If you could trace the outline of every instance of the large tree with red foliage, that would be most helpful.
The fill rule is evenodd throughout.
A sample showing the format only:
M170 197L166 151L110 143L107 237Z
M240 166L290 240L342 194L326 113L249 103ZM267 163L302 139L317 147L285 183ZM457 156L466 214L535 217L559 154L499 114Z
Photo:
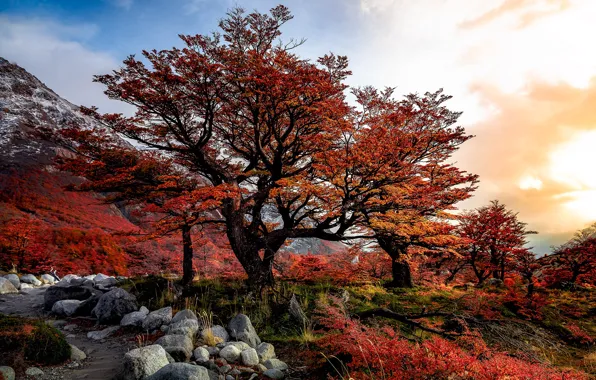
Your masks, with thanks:
M527 224L518 220L517 213L507 209L505 205L495 200L488 205L466 213L460 219L458 230L459 236L467 240L468 244L462 246L460 253L462 254L461 260L471 267L480 284L490 277L504 280L506 272L517 266L523 269L524 275L528 277L533 265L532 254L526 246L527 242L526 236L537 233L526 229Z
M477 176L459 170L448 162L451 156L470 136L465 134L464 129L455 125L460 113L449 110L443 104L451 98L440 91L423 95L411 94L399 101L393 98L393 88L380 91L370 87L352 90L359 106L351 114L351 130L344 132L331 153L324 154L317 166L318 172L325 183L331 184L334 197L341 201L342 206L350 210L349 220L363 229L368 237L373 239L391 257L393 278L389 285L399 287L412 287L413 283L408 258L413 252L434 252L448 249L457 243L458 238L452 234L453 225L448 222L452 217L448 212L456 203L469 197L477 181Z
M172 203L184 210L198 208L201 212L196 224L220 224L224 227L231 247L254 285L272 283L272 266L275 253L291 238L317 238L336 241L366 237L391 242L386 249L401 263L408 246L416 245L431 249L447 245L448 226L442 222L444 211L468 195L476 178L445 163L453 151L468 138L461 128L451 128L458 115L440 105L448 98L438 93L423 96L412 95L402 102L392 100L390 90L380 94L368 89L354 91L364 111L358 111L348 105L344 97L345 79L349 74L346 57L327 55L314 62L302 59L291 51L300 43L280 43L280 27L292 18L286 7L278 5L269 15L234 9L220 22L221 34L181 36L186 46L182 49L143 52L144 60L129 57L122 68L95 79L107 87L107 96L134 105L138 111L132 117L116 114L101 114L94 108L84 110L104 127L90 132L86 138L94 142L89 149L99 153L82 161L81 174L105 164L104 152L117 144L112 136L117 133L135 142L141 156L151 155L155 162L166 161L177 173L165 186L172 190ZM179 180L188 176L195 180L189 197L187 186L177 189ZM171 223L184 225L186 213L172 215ZM205 212L207 208L195 204L213 199L211 205L217 212Z
M594 280L596 276L596 222L588 227L577 232L572 239L557 249L552 255L545 257L542 261L549 263L555 268L555 276L558 281L568 281L574 283L582 278Z

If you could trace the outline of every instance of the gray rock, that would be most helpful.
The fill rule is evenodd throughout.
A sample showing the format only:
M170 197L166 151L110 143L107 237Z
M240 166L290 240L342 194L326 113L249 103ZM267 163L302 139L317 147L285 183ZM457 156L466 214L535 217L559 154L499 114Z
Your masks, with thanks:
M99 294L95 294L84 301L80 304L78 309L77 310L75 315L80 316L91 316L92 314L93 309L95 308L98 303L100 299L102 294L97 293Z
M289 368L288 367L287 364L282 361L278 359L269 359L263 362L266 368L271 369L285 370Z
M8 274L3 277L5 278L11 282L13 286L17 289L20 289L21 283L18 276L15 274Z
M192 355L193 345L192 340L188 336L182 335L165 335L157 340L155 343L160 345L178 362L188 361Z
M259 371L262 372L266 371L267 369L267 367L266 367L262 364L261 363L256 366Z
M289 311L290 316L301 326L307 326L309 321L297 299L295 294L293 294L290 300L288 312Z
M225 374L229 372L232 368L230 365L226 364L218 368L218 369L221 374Z
M78 325L74 324L68 324L63 327L62 330L69 332L78 330Z
M19 289L22 291L33 289L34 287L33 285L26 283L21 283Z
M119 283L118 282L115 278L111 277L105 279L98 282L97 277L93 282L94 286L98 288L98 289L102 289L110 288L115 286ZM86 280L84 281L88 281L90 280Z
M63 281L69 284L72 279L76 279L81 278L77 275L72 274L68 274L63 277L62 278L60 281Z
M40 369L36 367L29 367L25 372L25 373L27 376L36 377L40 377L44 376L44 372Z
M272 344L263 342L257 346L256 351L258 355L260 362L263 362L269 359L275 358L275 352L274 347Z
M165 324L169 324L172 319L172 307L166 307L149 313L142 323L142 329L148 331L152 331L158 329Z
M183 320L188 320L188 319L197 321L198 320L196 315L193 311L188 309L178 311L175 316L172 318L171 323L174 323L179 322Z
M220 350L219 355L220 357L224 359L228 362L236 362L240 358L241 352L238 348L233 345L229 345Z
M267 370L263 372L263 374L266 378L275 379L283 379L285 376L283 372L281 370L273 368L274 369L267 369Z
M100 282L110 278L115 278L112 276L105 275L101 273L98 274L93 276L92 280L95 282Z
M52 275L48 274L42 274L40 278L43 283L52 285L55 284L56 280Z
M174 363L177 361L167 352L166 351L166 356L168 360L169 363Z
M87 356L86 355L84 352L77 347L71 344L70 346L71 348L71 360L78 361L80 362L81 361L85 360Z
M249 380L254 380L258 379L258 374L254 373L250 376Z
M205 346L205 348L209 353L212 356L217 356L219 354L220 350L218 347L213 347Z
M78 279L73 279L70 281L70 285L73 286L80 286L91 287L94 285L93 281L88 280L84 278L76 278Z
M120 323L121 326L133 326L140 327L146 317L149 313L149 310L143 305L139 310L126 314L122 319Z
M52 308L53 313L59 316L65 316L69 317L75 314L78 308L83 301L77 300L62 300L55 303Z
M82 277L88 280L93 281L94 281L94 280L96 276L97 275L92 274L90 275L89 275Z
M260 363L259 362L259 357L256 350L253 348L249 348L241 352L241 360L244 365L249 366L255 366Z
M238 314L234 317L233 317L228 326L228 330L231 336L236 339L245 342L255 349L261 342L248 316L242 314Z
M57 301L71 299L82 300L86 300L94 295L94 291L90 288L79 286L63 286L55 285L48 288L44 294L44 306L45 310L51 310L53 306Z
M27 275L23 275L20 277L20 281L26 283L37 286L39 286L42 284L40 280L37 279L34 275L30 274L25 274Z
M114 333L118 330L119 330L120 326L112 326L102 330L96 331L91 331L87 333L87 337L90 339L97 340L101 340L106 338Z
M210 328L207 328L202 330L201 335L201 339L205 342L207 341L207 337L208 337L210 333L215 339L217 343L224 343L228 341L229 341L229 335L225 328L222 326L218 325L214 325Z
M123 380L138 380L145 379L159 371L162 368L169 364L166 351L159 345L151 345L131 350L124 355L124 363Z
M171 335L186 335L190 337L194 337L197 332L199 328L198 321L191 319L184 319L177 322L170 324L167 333Z
M148 380L210 380L209 372L205 367L184 363L170 363L152 375L146 378Z
M193 355L194 360L199 364L204 364L208 362L209 362L210 357L210 353L209 352L206 348L202 347L199 347L194 350Z
M251 347L246 343L244 342L227 342L224 347L227 346L233 346L237 348L238 350L243 351Z
M4 379L5 380L15 380L15 376L16 376L15 372L11 367L5 366L0 366L0 378Z
M5 278L1 277L0 278L0 294L18 293L19 292L17 288L12 284L12 282Z
M119 323L125 314L138 310L138 308L135 297L121 288L116 288L104 294L100 297L99 301L93 310L92 315L96 316L100 324Z

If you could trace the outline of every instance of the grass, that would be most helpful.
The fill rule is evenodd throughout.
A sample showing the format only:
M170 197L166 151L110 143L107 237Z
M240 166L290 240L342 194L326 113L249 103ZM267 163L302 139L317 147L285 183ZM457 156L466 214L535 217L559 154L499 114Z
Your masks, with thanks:
M23 371L28 366L37 364L40 365L49 365L58 364L70 359L71 349L64 336L60 331L41 320L12 316L0 315L0 365L7 365L13 367L18 374Z

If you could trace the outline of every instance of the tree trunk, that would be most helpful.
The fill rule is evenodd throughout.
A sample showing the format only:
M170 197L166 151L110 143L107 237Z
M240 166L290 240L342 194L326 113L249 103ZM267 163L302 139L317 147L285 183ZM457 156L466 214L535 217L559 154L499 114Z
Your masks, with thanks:
M193 262L193 252L191 232L191 227L185 224L182 227L183 254L183 270L182 285L187 286L191 284L194 277Z
M414 287L411 275L411 269L409 264L405 258L405 255L407 250L407 246L396 244L391 237L378 237L377 241L380 247L388 253L392 259L392 274L393 278L391 282L385 285L389 287L410 288Z

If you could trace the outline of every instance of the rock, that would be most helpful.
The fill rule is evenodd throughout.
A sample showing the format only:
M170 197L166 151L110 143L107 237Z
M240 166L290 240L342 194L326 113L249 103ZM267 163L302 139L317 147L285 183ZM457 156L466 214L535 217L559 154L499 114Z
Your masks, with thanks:
M217 356L219 354L220 350L219 348L215 347L205 346L205 348L209 353L212 356Z
M183 320L193 320L197 321L198 320L196 315L193 311L188 309L178 311L175 316L172 318L171 323L175 323L179 322Z
M235 377L231 375L226 375L225 380L235 380Z
M122 378L124 380L138 380L145 379L159 371L162 368L169 364L166 351L159 345L150 345L147 346L131 350L124 355L124 368Z
M241 360L244 365L249 366L255 366L260 363L259 362L259 357L256 350L253 348L249 348L241 352Z
M48 274L42 274L40 278L42 282L42 283L51 285L55 284L56 280L52 275Z
M120 326L133 326L140 327L146 317L149 313L149 310L143 305L139 310L129 313L124 316L120 322Z
M74 324L68 324L63 327L62 330L67 331L69 332L78 330L78 325Z
M254 380L258 379L258 374L254 373L250 376L249 380Z
M244 342L227 342L224 347L227 346L232 346L236 347L239 351L242 351L247 349L251 347L246 343Z
M231 366L226 364L218 368L218 369L221 374L225 374L231 370L232 368Z
M97 316L99 324L119 323L125 314L138 310L138 308L135 297L121 288L116 288L104 294L100 298L98 303L92 311L92 315Z
M111 335L118 330L119 330L120 326L112 326L99 331L91 331L87 333L87 337L90 339L97 340L101 340L106 338Z
M171 335L186 335L190 337L194 337L197 332L199 328L198 321L191 319L185 319L178 322L172 323L168 327L167 333Z
M85 279L93 281L95 279L96 275L92 274L90 275L85 276L82 278L86 278Z
M205 367L184 363L170 363L163 367L152 375L146 378L148 380L210 380L209 372Z
M267 370L263 372L263 374L266 378L275 379L282 379L285 377L283 372L281 370L277 369L267 369Z
M92 280L95 282L100 282L110 278L114 278L111 276L105 275L101 273L94 275Z
M91 287L94 285L93 282L84 278L76 278L78 279L73 279L70 281L70 285L73 286L80 286Z
M110 288L115 286L119 283L118 282L115 278L111 277L105 279L98 282L97 277L93 282L93 284L96 288L101 289L105 289ZM90 280L86 280L84 281L88 281Z
M58 301L53 305L52 310L53 313L59 316L65 316L69 317L75 314L78 308L83 301L77 300L62 300Z
M19 292L17 288L12 284L12 282L7 279L3 277L0 277L0 294L18 293Z
M81 303L78 308L75 315L80 316L91 316L93 310L96 306L98 303L101 296L100 294L95 294L89 298Z
M64 276L60 281L64 281L68 283L73 279L76 279L81 278L77 275L72 274L68 274Z
M15 274L8 274L3 277L8 280L9 280L16 289L20 289L21 283L18 276Z
M210 358L210 354L208 350L202 347L199 347L194 350L193 355L194 360L199 364L203 364L208 363Z
M256 351L258 355L260 362L262 362L276 357L274 347L272 344L263 342L257 346Z
M57 301L64 300L72 299L79 300L85 300L89 298L94 295L92 289L86 287L78 286L61 286L55 285L48 288L47 289L44 295L44 308L47 310L51 310L53 306Z
M26 290L32 289L34 288L33 285L26 283L21 283L19 288L21 291Z
M27 275L23 275L20 277L20 281L26 283L37 286L39 286L42 284L40 280L37 279L34 275L30 274L25 274Z
M285 370L288 368L287 364L280 360L276 359L269 359L263 362L266 368L271 369Z
M256 366L259 371L259 372L263 372L267 370L267 369L264 365L260 363L261 364L259 364Z
M87 356L86 355L84 352L75 346L71 344L70 346L71 348L71 360L78 361L80 362L81 361L85 360Z
M40 369L36 367L29 367L25 372L25 373L27 376L36 377L40 377L44 376L44 372Z
M293 294L290 300L289 307L289 314L299 325L303 327L308 325L309 321L298 301L295 294Z
M169 324L172 319L172 307L166 307L149 313L147 317L143 320L142 325L143 330L148 331L152 331L158 329L165 324Z
M240 358L241 352L238 348L233 345L229 345L220 350L219 355L220 357L224 359L228 362L235 362Z
M228 330L231 336L238 340L242 341L250 345L251 347L256 348L261 341L256 332L248 316L242 314L238 314L234 317L233 317L228 326Z
M193 345L192 340L188 336L182 335L165 335L157 340L155 343L160 345L178 362L184 361L188 361L192 355Z
M15 376L16 376L15 372L11 367L5 366L0 366L0 378L4 380L15 380Z
M207 328L202 330L201 334L201 338L206 344L213 343L217 344L218 343L226 343L229 339L229 335L227 331L223 326L217 325L213 325L211 328Z
M168 360L169 363L174 363L177 361L167 352L166 351L166 356Z
M504 284L502 280L495 278L491 278L487 280L486 279L485 286L496 287L500 288L504 286Z

